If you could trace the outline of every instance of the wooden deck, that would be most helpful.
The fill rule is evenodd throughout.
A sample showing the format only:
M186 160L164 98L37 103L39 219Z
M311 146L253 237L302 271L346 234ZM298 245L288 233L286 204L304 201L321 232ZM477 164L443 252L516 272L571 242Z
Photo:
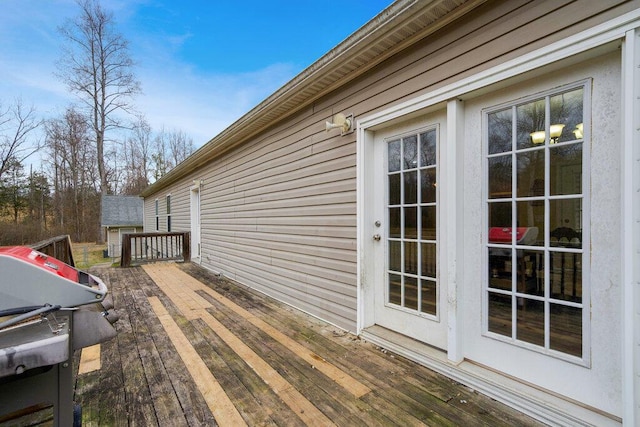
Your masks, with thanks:
M91 271L107 282L120 316L117 337L97 348L84 349L77 378L75 399L82 407L83 426L263 426L267 425L300 426L306 425L369 426L401 425L526 426L540 425L533 420L458 383L332 326L190 264L155 264L133 268L99 268Z

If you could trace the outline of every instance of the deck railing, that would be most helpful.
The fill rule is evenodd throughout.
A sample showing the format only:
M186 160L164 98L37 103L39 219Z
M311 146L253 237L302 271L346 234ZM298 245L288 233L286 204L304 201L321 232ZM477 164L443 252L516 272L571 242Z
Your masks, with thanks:
M70 235L61 235L30 245L31 248L54 258L74 267L75 265L71 245Z
M134 264L162 261L177 261L190 262L190 232L171 232L169 233L137 233L125 234L122 236L121 263L121 267L128 267Z

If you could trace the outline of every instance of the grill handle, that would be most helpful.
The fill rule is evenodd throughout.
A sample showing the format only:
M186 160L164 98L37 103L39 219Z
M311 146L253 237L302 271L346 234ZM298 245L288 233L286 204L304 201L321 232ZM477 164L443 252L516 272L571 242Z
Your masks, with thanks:
M58 310L62 307L59 305L53 305L47 304L43 306L32 310L12 318L0 323L0 330L14 325L32 317ZM20 310L18 308L12 310ZM4 312L9 311L8 309Z

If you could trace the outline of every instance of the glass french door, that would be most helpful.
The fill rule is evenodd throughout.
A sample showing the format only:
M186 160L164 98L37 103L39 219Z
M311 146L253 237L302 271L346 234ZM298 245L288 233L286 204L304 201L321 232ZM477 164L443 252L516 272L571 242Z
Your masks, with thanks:
M392 130L377 139L378 148L379 181L384 191L379 203L383 206L380 211L386 225L379 237L384 246L384 259L377 262L379 278L376 296L376 323L444 350L447 344L445 291L443 291L438 272L439 244L439 210L440 196L437 185L439 176L438 163L439 144L442 139L443 127L440 121L420 127L396 133Z

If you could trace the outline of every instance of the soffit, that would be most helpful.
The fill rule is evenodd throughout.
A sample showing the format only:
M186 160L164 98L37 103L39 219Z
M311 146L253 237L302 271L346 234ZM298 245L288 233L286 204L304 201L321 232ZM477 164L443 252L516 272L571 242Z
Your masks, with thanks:
M268 127L302 109L321 97L354 79L391 56L464 15L487 0L400 0L395 2L342 42L195 152L166 175L143 191L141 196L147 196L175 182L224 152L244 142Z

